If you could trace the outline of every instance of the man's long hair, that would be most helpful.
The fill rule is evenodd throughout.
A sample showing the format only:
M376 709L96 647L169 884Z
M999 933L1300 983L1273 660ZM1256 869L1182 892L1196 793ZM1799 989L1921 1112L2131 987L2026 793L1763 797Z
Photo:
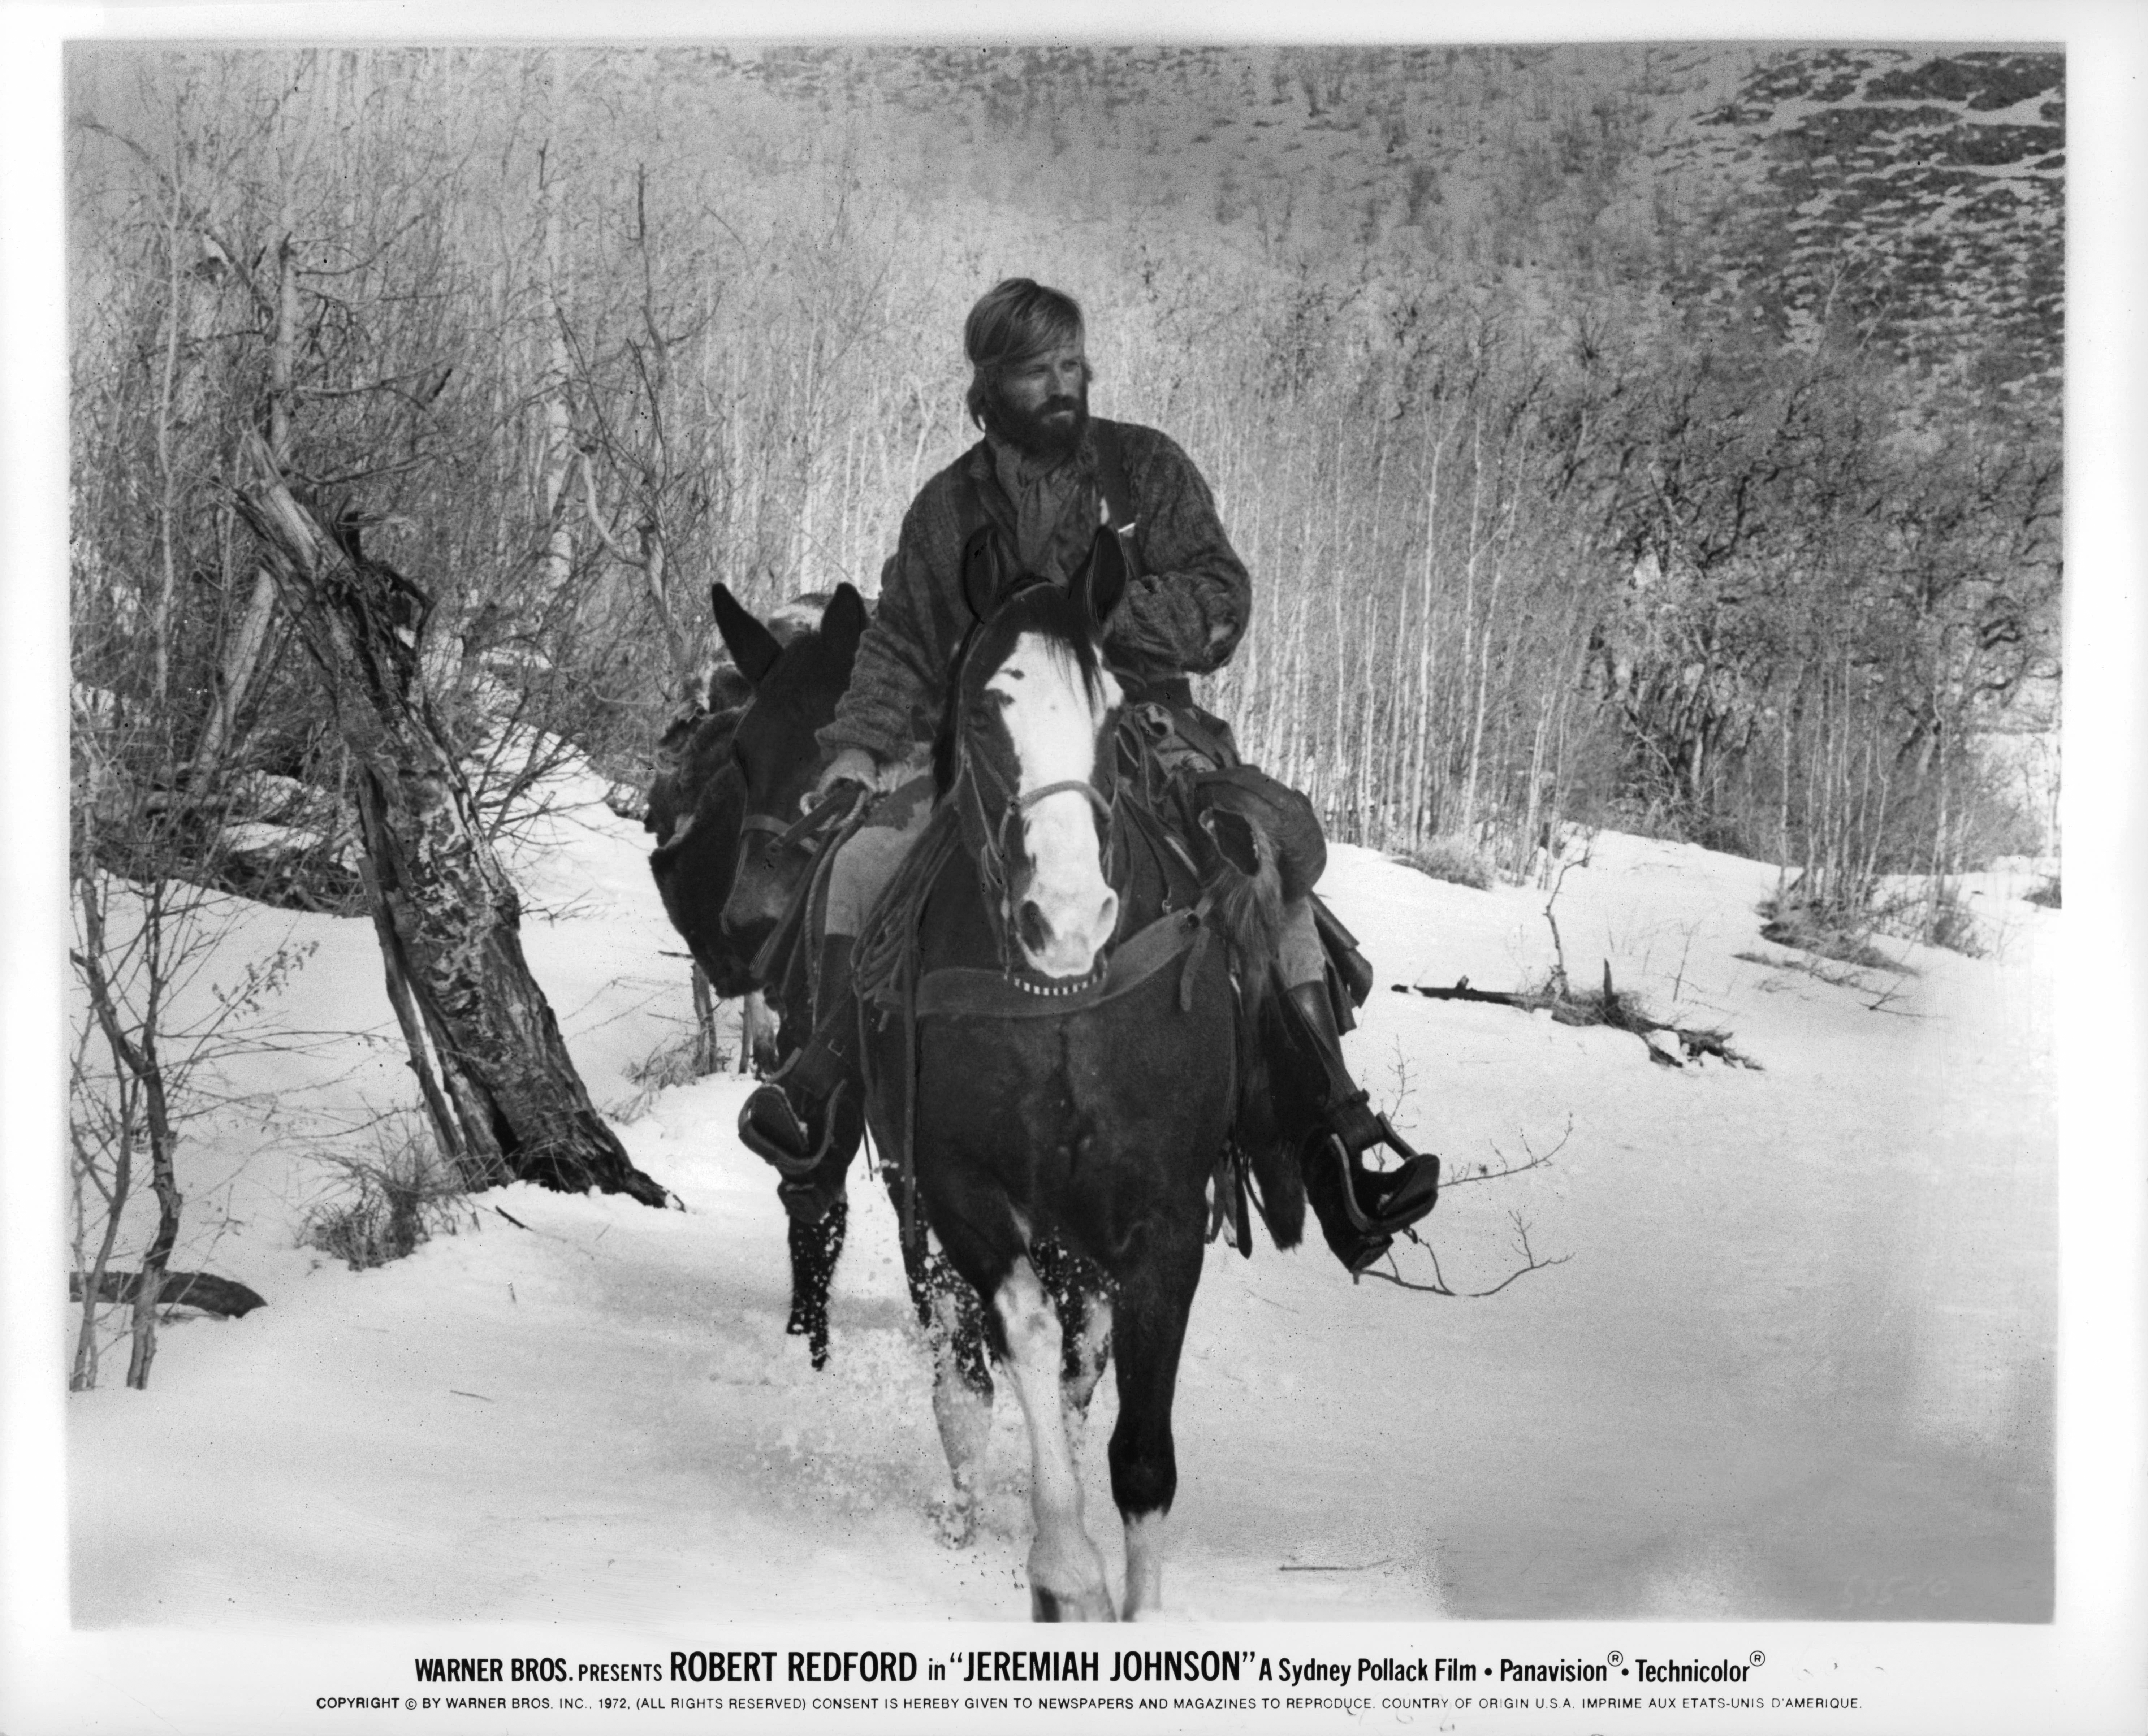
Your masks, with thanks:
M1008 373L1066 343L1081 341L1086 330L1082 311L1074 298L1025 278L1011 278L997 283L977 301L966 320L964 341L974 372L966 395L966 407L974 424L989 430L994 394Z

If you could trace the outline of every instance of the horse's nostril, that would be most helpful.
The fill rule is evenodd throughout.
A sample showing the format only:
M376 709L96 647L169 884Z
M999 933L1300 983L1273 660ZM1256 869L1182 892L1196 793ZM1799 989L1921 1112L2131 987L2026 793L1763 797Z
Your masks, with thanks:
M1031 953L1041 953L1051 941L1051 927L1035 901L1024 901L1017 912L1016 925L1021 943Z

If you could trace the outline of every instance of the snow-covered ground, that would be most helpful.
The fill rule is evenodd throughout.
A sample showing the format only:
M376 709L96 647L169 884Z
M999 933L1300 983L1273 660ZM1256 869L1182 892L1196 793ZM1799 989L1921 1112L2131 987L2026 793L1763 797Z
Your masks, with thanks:
M1760 1068L1654 1066L1634 1036L1388 991L1413 981L1507 988L1539 980L1552 956L1540 890L1471 891L1337 846L1323 889L1382 972L1351 1056L1405 1132L1457 1167L1555 1155L1525 1176L1449 1189L1428 1235L1455 1288L1486 1288L1513 1270L1517 1218L1546 1267L1486 1299L1446 1299L1348 1279L1322 1249L1209 1253L1178 1392L1179 1493L1165 1597L1174 1613L1221 1618L1548 1617L2045 1620L2051 1611L2056 1146L2050 996L2058 917L2024 901L2030 872L1971 883L1990 952L1980 959L1898 944L1914 971L1889 997L1749 959L1772 868L1692 848L1605 835L1558 894L1558 926L1577 981L1613 974L1661 1016L1724 1029ZM146 1394L106 1384L69 1401L73 1600L83 1627L394 1621L1019 1618L1026 1613L1026 1457L1016 1407L1000 1406L985 1527L971 1548L936 1542L931 1512L946 1482L885 1195L860 1172L825 1373L786 1335L783 1222L767 1172L732 1133L745 1082L725 1076L643 1094L625 1071L687 1028L687 973L647 875L642 833L605 812L588 788L582 805L515 856L529 954L590 1086L640 1165L679 1195L684 1212L515 1187L484 1196L408 1260L359 1272L299 1244L301 1220L338 1182L325 1153L364 1149L353 1126L409 1096L369 924L250 911L231 934L229 976L290 937L320 944L270 1015L293 1031L369 1027L369 1038L246 1058L228 1080L253 1106L197 1126L183 1154L188 1240L173 1261L249 1282L269 1303L244 1320L169 1325ZM1083 1453L1092 1526L1115 1568L1118 1545L1102 1447L1114 1407L1106 1382Z

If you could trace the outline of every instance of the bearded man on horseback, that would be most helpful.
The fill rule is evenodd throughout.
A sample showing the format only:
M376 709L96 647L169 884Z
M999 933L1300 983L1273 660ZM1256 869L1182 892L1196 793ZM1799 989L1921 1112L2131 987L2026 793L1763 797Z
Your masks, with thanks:
M873 621L859 643L852 680L819 743L830 757L812 791L816 803L847 783L876 795L876 806L841 845L830 870L810 1038L785 1072L750 1097L739 1123L744 1142L788 1174L792 1200L838 1187L862 1116L852 951L875 902L931 818L933 795L931 754L949 672L973 620L961 578L965 549L979 533L996 535L1016 569L1064 588L1087 558L1101 523L1117 529L1131 579L1103 645L1131 707L1142 707L1188 815L1222 809L1259 825L1282 876L1282 919L1275 970L1317 1120L1298 1155L1312 1207L1332 1252L1354 1274L1436 1203L1438 1162L1405 1145L1348 1074L1340 1044L1352 996L1362 1001L1371 972L1311 893L1325 858L1318 823L1305 800L1238 760L1227 728L1192 704L1188 678L1221 668L1242 638L1250 611L1251 580L1221 525L1208 486L1181 448L1158 430L1090 417L1083 315L1071 297L1016 278L990 289L968 315L964 339L973 372L966 404L983 439L925 484L905 519ZM1365 1156L1385 1146L1400 1162L1373 1169Z

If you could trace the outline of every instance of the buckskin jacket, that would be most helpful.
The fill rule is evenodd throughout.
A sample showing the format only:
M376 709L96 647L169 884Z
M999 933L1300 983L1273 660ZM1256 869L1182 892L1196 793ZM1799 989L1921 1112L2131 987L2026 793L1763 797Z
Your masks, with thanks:
M1017 548L1016 509L998 479L990 444L982 439L926 484L906 517L872 622L861 641L851 685L819 741L829 753L855 745L885 765L901 761L936 735L954 659L971 620L959 570L972 498L1004 534L1007 549ZM1208 673L1227 662L1245 631L1250 608L1251 580L1221 526L1208 486L1184 452L1163 433L1133 424L1114 424L1141 570L1108 625L1105 650L1112 660L1146 680ZM1101 516L1094 424L1071 462L1077 468L1051 548L1083 547Z

